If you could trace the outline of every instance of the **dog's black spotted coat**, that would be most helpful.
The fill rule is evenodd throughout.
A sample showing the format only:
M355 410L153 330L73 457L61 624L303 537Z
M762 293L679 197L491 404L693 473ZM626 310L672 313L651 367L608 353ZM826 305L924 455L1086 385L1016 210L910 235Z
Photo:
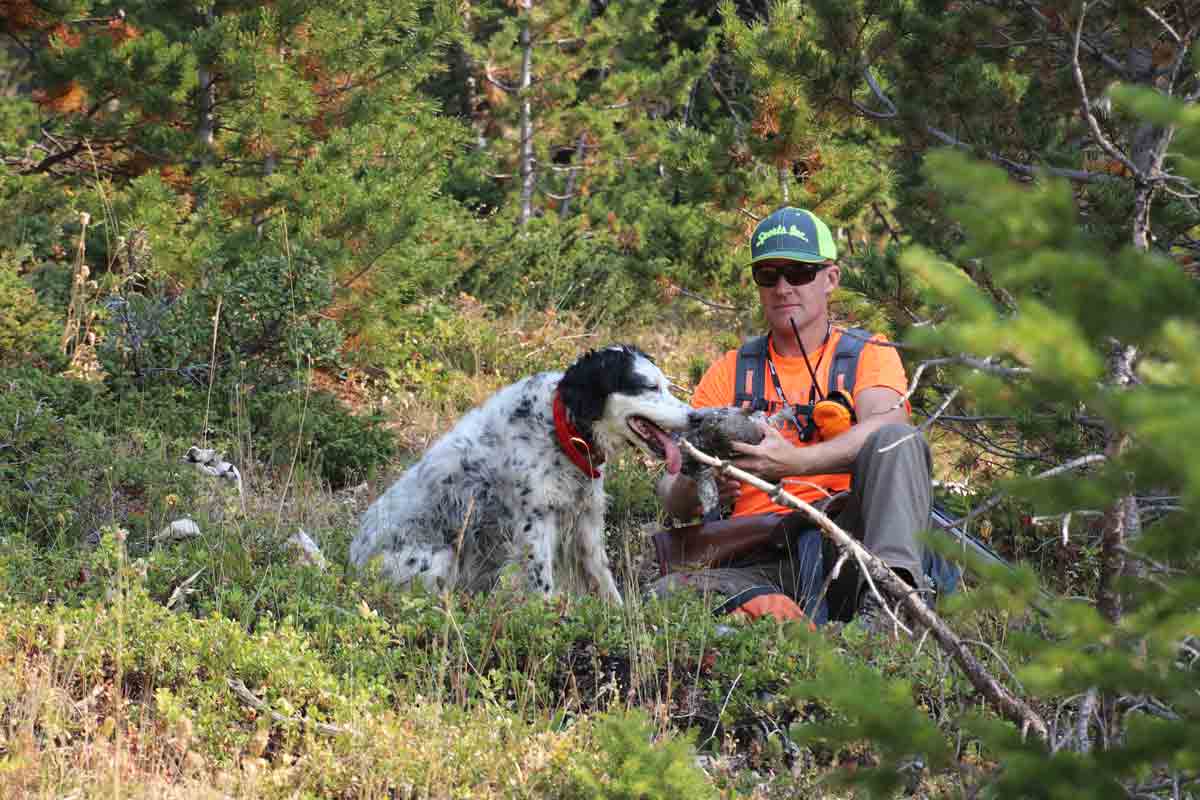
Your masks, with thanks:
M512 384L472 411L438 441L366 510L350 551L351 563L361 566L378 555L383 573L400 585L419 580L433 591L448 587L477 591L490 590L507 564L520 565L529 588L547 594L560 590L582 592L593 589L614 602L621 602L604 550L604 493L601 479L590 479L567 456L557 443L553 415L553 395L559 386L570 421L608 460L626 443L661 457L661 443L650 445L628 425L631 418L640 417L668 432L685 428L691 409L668 393L668 381L648 357L633 347L615 346L587 353L564 373L541 373Z

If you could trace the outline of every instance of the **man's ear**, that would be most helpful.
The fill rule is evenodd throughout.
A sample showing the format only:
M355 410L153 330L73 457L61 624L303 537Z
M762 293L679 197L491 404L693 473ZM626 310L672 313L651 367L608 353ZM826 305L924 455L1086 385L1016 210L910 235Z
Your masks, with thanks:
M826 282L826 289L825 293L827 297L831 295L836 288L840 285L840 267L836 262L824 270L827 277Z

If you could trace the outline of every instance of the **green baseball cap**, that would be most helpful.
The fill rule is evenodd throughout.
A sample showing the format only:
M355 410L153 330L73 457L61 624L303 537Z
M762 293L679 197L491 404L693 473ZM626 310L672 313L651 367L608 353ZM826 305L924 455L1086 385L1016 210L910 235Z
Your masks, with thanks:
M808 263L819 263L837 259L837 249L828 226L810 211L791 207L784 207L772 213L758 224L751 238L751 264L770 259L783 259Z

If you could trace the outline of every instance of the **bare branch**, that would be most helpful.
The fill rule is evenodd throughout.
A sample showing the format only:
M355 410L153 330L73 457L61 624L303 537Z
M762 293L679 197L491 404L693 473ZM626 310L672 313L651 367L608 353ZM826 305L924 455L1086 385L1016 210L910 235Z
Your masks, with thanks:
M1036 177L1042 173L1083 183L1120 181L1120 177L1109 174L1046 166L1037 167L1015 162L995 152L989 152L984 154L989 159L1003 166L1011 172L1028 177ZM944 143L972 151L974 147L933 126L926 126L926 131Z
M1123 78L1127 76L1128 70L1126 66L1115 58L1102 50L1085 37L1081 41L1091 55L1097 58L1111 70ZM1021 4L1034 16L1039 20L1043 27L1049 32L1051 28L1050 22L1041 11L1038 5L1028 0L1023 0Z
M1106 456L1102 454L1090 454L1072 460L1033 476L1034 479L1043 479L1055 476L1071 470L1081 468L1091 464L1106 461ZM943 528L957 527L985 513L997 505L1005 498L1005 493L1001 492L991 496L990 498L961 518L939 526Z
M742 312L746 311L743 307L720 304L710 300L698 294L692 292L672 282L671 286L680 294L689 298L697 301L711 308L728 311Z
M878 452L882 453L890 450L911 439L921 435L931 427L945 410L961 391L961 387L955 387L947 396L943 402L933 414L912 432L894 442L879 449ZM892 410L899 408L904 401L902 399Z
M1140 182L1144 182L1147 178L1128 156L1119 150L1104 134L1092 110L1079 59L1079 50L1088 7L1088 3L1084 2L1081 7L1079 20L1076 30L1072 55L1072 69L1076 85L1080 93L1081 110L1096 143L1112 158L1120 162Z
M1142 8L1148 15L1159 23L1173 39L1177 43L1182 45L1183 41L1179 34L1173 28L1160 14L1150 7L1147 6Z
M990 356L981 359L977 357L964 354L954 356L927 360L920 363L914 371L908 390L902 398L900 403L910 400L915 393L926 369L932 366L937 366L949 364L963 364L976 370L1000 376L1006 378L1014 378L1027 376L1031 374L1031 370L1023 367L1005 367L995 363L995 358Z
M726 95L718 82L712 74L712 68L710 68L707 74L710 82L717 94L719 98L725 106L727 110L734 119L739 128L745 124L738 114L732 103Z
M869 68L862 69L864 76L875 97L887 108L887 112L877 112L870 110L852 99L852 103L858 112L875 119L891 119L898 116L898 111L895 105L882 91Z
M1036 177L1042 172L1074 181L1087 183L1120 180L1118 176L1101 173L1045 166L1039 167L1018 163L995 152L987 152L985 157L1003 166L1011 172L1028 177ZM899 114L894 102L884 94L868 68L864 70L864 75L873 93L890 111L879 112L868 109L851 99L852 106L865 116L879 120L893 119ZM924 130L932 136L945 144L974 151L974 147L943 130L931 125L925 125Z

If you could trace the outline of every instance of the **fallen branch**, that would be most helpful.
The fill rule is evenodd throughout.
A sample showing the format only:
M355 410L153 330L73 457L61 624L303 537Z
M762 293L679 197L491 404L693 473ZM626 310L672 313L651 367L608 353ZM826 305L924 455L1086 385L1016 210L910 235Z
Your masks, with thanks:
M202 567L178 585L172 593L166 605L166 609L173 609L175 605L189 594L193 592L192 586L206 567Z
M825 514L781 488L736 467L730 463L703 453L685 440L680 441L681 448L698 461L767 493L775 503L801 511L819 527L825 536L843 551L851 554L862 567L872 591L879 587L897 600L897 605L907 612L910 618L929 630L941 648L956 661L970 682L996 711L1019 727L1023 737L1031 731L1041 740L1048 741L1048 729L1045 721L1020 698L1014 695L987 670L968 650L956 633L912 591L910 586L881 561ZM885 601L882 606L891 613Z
M305 718L289 717L271 709L266 702L255 696L241 680L236 678L227 678L227 684L242 703L260 712L268 714L273 721L285 724L297 724L303 726L311 726L315 731L324 735L335 736L357 732L352 729L321 722L313 722Z

